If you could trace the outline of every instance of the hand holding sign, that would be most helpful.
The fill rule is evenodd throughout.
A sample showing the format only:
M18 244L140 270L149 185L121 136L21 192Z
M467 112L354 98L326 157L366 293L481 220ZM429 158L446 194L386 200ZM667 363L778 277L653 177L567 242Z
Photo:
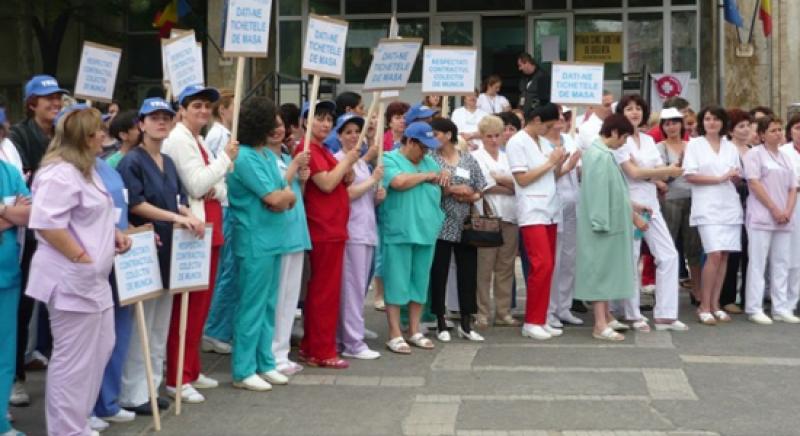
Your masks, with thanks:
M121 57L121 49L86 41L84 44L75 88L75 97L106 102L112 101L116 78Z

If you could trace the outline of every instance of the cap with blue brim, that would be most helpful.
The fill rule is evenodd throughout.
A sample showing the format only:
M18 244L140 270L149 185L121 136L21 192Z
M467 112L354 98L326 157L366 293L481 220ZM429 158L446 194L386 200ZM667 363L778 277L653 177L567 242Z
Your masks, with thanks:
M435 138L433 130L429 124L425 122L413 122L405 129L404 135L408 138L417 140L429 149L438 149L442 144Z
M209 101L213 103L217 101L220 97L219 91L215 88L211 87L205 87L199 84L191 85L184 88L179 95L178 100L179 104L183 105L183 101L187 98L198 95L203 94L207 96Z
M47 75L36 75L27 82L25 86L25 98L26 100L32 96L44 96L58 93L63 94L69 94L68 91L60 87L57 81L54 77Z
M419 120L420 120L435 116L439 111L422 104L416 104L418 105L411 106L404 116L407 125Z
M144 100L139 110L138 114L139 118L143 118L146 116L155 112L161 111L166 112L173 116L175 115L175 112L167 101L161 98L156 97L152 97Z
M73 112L86 109L90 109L89 105L82 103L78 103L67 107L62 108L57 115L53 121L53 126L57 125L59 121L63 116Z

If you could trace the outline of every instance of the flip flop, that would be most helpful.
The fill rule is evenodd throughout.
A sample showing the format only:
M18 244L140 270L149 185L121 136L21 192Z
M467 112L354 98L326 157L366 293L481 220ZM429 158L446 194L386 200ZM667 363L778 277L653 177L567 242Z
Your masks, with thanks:
M407 339L413 345L419 348L425 349L427 350L434 349L434 345L432 341L426 337L421 333L417 333Z
M398 354L411 354L411 349L402 336L398 336L386 342L386 347L391 351Z
M608 326L600 333L593 332L592 335L595 339L615 342L624 341L625 337L621 333L616 332L612 327Z

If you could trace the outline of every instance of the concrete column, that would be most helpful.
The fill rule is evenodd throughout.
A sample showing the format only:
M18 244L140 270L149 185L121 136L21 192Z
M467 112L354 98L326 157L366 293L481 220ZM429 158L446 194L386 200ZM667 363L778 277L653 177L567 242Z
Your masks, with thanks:
M800 61L800 19L800 3L796 0L783 0L775 3L779 6L779 15L773 19L776 33L773 40L775 56L774 78L775 107L773 108L785 118L787 105L794 103L800 103Z

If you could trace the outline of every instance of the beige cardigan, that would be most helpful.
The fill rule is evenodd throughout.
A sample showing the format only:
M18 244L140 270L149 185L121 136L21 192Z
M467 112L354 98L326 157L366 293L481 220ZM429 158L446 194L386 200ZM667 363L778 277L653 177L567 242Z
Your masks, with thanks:
M180 180L189 198L189 205L192 212L200 221L205 221L205 212L203 198L212 188L216 191L214 198L225 204L227 200L227 187L225 181L225 175L231 167L231 161L227 153L223 152L215 159L213 155L206 146L201 136L193 137L190 131L183 123L179 121L164 142L162 152L170 157L175 163ZM209 159L209 165L205 165L201 153L197 146L198 142L203 148Z

